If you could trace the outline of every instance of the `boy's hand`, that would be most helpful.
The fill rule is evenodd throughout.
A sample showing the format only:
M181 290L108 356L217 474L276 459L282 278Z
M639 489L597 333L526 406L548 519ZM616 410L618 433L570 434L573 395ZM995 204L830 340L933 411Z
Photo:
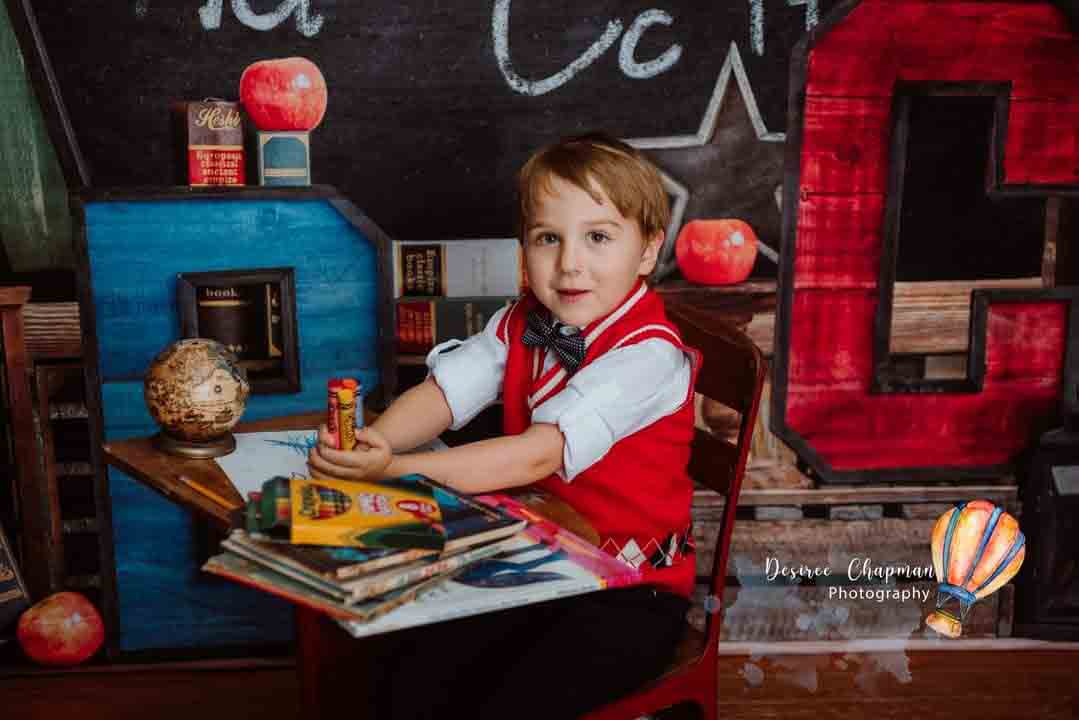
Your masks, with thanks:
M369 427L358 429L356 433L357 444L352 451L337 450L331 444L332 438L323 424L319 431L319 444L310 450L308 464L313 477L323 476L338 479L351 480L378 479L389 465L393 455L389 442L380 432Z

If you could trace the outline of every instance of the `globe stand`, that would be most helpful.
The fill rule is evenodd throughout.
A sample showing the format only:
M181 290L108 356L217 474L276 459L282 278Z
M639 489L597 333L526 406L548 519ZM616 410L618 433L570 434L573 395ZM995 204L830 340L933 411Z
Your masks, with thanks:
M222 437L202 442L191 442L178 439L161 432L152 437L152 443L157 449L169 454L188 458L207 459L228 455L236 449L236 440L231 432L227 433Z

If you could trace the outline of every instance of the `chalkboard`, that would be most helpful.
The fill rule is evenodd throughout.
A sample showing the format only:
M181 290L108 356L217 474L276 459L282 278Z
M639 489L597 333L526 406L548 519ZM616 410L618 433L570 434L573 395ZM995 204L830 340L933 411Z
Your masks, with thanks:
M503 236L514 233L514 174L531 150L562 135L601 127L626 139L653 139L652 147L664 147L663 139L691 137L701 131L721 77L739 90L753 144L771 142L781 157L790 51L803 32L834 4L834 0L744 0L706 3L695 0L559 0L460 2L441 0L95 0L7 0L31 8L90 181L95 186L165 185L173 180L173 148L167 109L174 100L236 97L242 69L261 58L305 55L322 68L330 90L327 116L312 138L313 181L333 185L397 239ZM722 203L770 215L759 224L779 230L776 179L756 182L756 162L743 162ZM730 148L727 156L708 160L727 164L752 155L753 148ZM661 164L674 150L650 150ZM689 202L685 219L703 211Z
M47 267L69 266L73 263L70 240L71 228L66 202L65 179L50 143L50 139L32 87L28 81L16 36L0 11L0 156L3 160L4 174L0 184L0 239L4 247L3 270L32 271Z

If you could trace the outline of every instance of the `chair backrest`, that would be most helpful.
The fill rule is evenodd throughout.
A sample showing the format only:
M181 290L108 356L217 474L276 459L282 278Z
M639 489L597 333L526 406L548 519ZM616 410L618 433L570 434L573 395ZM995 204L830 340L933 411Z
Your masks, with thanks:
M766 362L759 348L740 330L695 307L677 303L667 303L667 315L679 327L684 343L702 352L702 362L695 388L696 393L739 413L737 432L733 440L697 427L693 443L689 471L694 480L724 496L725 502L715 548L706 613L707 655L717 651L722 614L722 597L737 504L755 425L766 372Z
M31 364L26 348L22 311L30 298L32 289L28 286L5 286L0 289L0 332L3 349L3 371L6 378L6 395L2 398L9 414L8 424L16 469L12 490L18 511L16 527L22 573L33 601L41 599L54 589L57 583L57 559L54 551L61 533L60 518L49 511L49 498L36 472L40 462L40 454L34 433L33 397L28 374Z

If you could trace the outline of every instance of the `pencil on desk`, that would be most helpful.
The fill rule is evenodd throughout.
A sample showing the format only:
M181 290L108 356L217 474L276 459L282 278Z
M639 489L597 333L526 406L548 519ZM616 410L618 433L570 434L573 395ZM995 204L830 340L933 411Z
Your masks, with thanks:
M243 507L243 503L238 504L234 501L225 499L220 495L185 475L180 475L179 479L186 485L197 492L230 510L239 509Z

